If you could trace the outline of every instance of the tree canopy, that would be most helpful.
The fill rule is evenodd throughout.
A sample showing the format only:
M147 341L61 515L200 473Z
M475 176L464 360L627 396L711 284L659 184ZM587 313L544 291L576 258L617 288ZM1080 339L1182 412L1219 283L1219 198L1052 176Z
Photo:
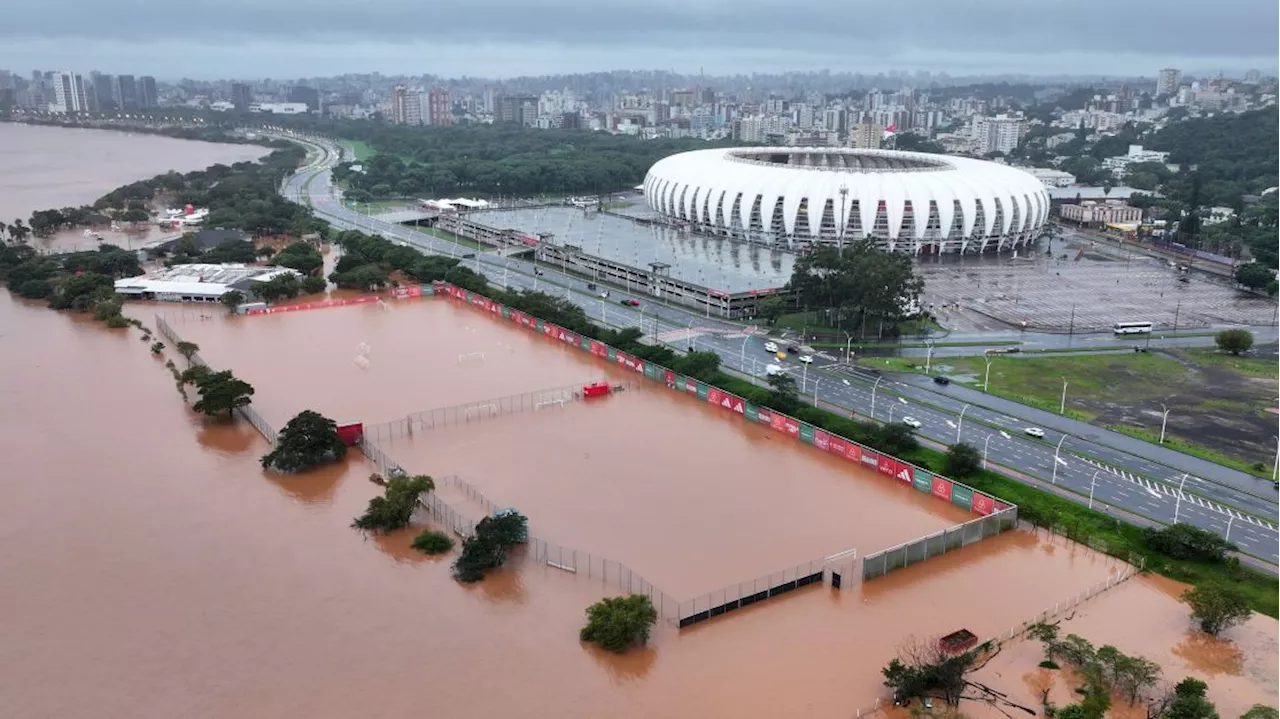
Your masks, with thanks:
M506 511L483 519L477 524L474 535L464 540L461 553L452 566L455 579L464 583L471 583L482 580L486 571L504 565L508 550L528 540L527 518L515 511Z
M366 531L377 532L391 532L408 526L421 495L434 490L434 480L426 475L391 477L386 483L384 494L371 499L365 512L353 521L352 527Z
M235 409L249 405L252 401L251 397L254 393L254 388L246 382L235 377L229 369L218 372L210 372L199 377L194 381L200 398L192 407L197 411L213 417L224 412L230 416Z
M342 459L347 451L347 446L338 436L336 422L312 410L304 410L289 421L278 434L275 448L261 459L262 467L286 473L303 471L322 464Z
M907 255L878 249L871 238L850 243L841 250L834 248L819 248L806 253L796 261L788 287L796 292L801 307L826 311L834 318L828 323L860 327L868 318L894 325L918 313L918 299L924 287L923 280L915 274L912 258Z
M611 652L621 653L633 645L643 645L647 643L651 629L659 616L648 595L632 594L625 597L606 597L589 606L586 611L587 623L580 631L580 640L594 643Z
M1237 591L1229 587L1213 585L1201 585L1188 590L1182 597L1190 606L1192 610L1191 616L1206 633L1216 635L1247 620L1252 615L1247 598Z

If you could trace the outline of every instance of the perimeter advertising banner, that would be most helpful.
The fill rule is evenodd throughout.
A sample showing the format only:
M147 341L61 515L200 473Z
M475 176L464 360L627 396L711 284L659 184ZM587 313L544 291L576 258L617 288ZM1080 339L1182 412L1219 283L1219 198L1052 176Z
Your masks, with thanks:
M980 492L974 491L972 499L972 512L984 515L990 515L994 510L994 500L990 497Z
M949 480L935 476L933 480L932 494L936 497L950 502L952 495L952 484Z
M932 493L932 474L927 471L915 467L912 478L912 482L915 489L924 493Z
M581 336L514 309L503 306L487 298L441 282L434 288L420 288L420 293L444 294L511 319L515 323L644 375L651 380L664 382L669 388L686 393L740 415L751 421L769 425L773 429L890 477L978 514L988 515L1011 505L892 457L869 450L856 443L776 412L752 404L741 398L625 353L596 340ZM281 308L275 311L293 311L320 306L375 301L377 296L349 300Z

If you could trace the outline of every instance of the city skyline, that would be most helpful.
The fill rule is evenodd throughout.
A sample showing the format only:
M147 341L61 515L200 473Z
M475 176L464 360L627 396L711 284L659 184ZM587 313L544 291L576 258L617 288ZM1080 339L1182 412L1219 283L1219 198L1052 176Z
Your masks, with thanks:
M300 0L286 4L230 0L189 4L178 14L154 14L136 0L53 0L45 4L12 8L0 30L0 67L76 69L123 67L167 80L272 77L310 77L369 72L504 79L512 77L654 67L685 73L730 74L791 71L876 72L920 70L968 75L994 74L1152 76L1162 67L1183 67L1189 72L1259 68L1270 74L1277 65L1277 5L1260 0L1230 0L1214 5L1215 17L1227 22L1194 24L1148 0L1098 8L1077 4L1026 5L1003 0L987 0L963 7L909 2L890 5L818 3L778 31L778 10L756 0L645 3L641 6L601 5L589 9L556 1L532 7L495 0L413 6L403 0L373 0L357 5L336 5L329 0ZM184 18L198 18L200 39L182 37ZM77 23L46 23L50 14L77 18Z

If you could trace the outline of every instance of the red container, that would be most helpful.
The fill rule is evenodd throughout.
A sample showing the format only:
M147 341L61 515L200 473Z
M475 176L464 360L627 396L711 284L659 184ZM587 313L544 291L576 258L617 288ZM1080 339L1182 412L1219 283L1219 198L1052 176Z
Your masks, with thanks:
M351 424L339 425L337 428L338 437L348 446L356 446L363 438L363 423L349 423Z
M602 382L584 386L583 390L583 394L585 398L599 397L608 395L610 391L610 384Z

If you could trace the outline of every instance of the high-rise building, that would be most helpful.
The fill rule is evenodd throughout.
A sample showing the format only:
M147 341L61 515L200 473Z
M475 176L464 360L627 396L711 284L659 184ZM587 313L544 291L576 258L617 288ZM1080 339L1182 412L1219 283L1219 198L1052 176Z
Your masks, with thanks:
M863 149L880 149L884 135L884 127L872 121L868 117L864 117L862 121L851 126L849 132L849 147Z
M318 89L300 85L290 87L288 95L288 101L296 103L306 103L309 112L319 113L321 108L320 101L320 94Z
M996 151L1006 155L1016 148L1026 132L1027 124L1022 118L1002 114L994 117L979 116L974 119L972 136L978 153L985 155Z
M247 112L253 101L252 93L249 85L244 83L233 83L231 86L231 101L236 111L243 112Z
M536 124L537 119L539 98L531 95L502 96L499 101L496 116L496 122L530 125Z
M91 90L86 86L86 92L91 92L93 96L91 104L96 105L96 112L111 112L117 109L113 84L113 79L111 75L95 72L90 75Z
M1181 70L1173 68L1167 68L1159 71L1156 90L1157 96L1161 96L1170 95L1176 93L1181 83Z
M139 107L137 84L134 75L120 75L116 77L115 90L115 96L116 104L120 111L124 112L137 111Z
M427 102L426 123L435 126L447 126L453 123L452 103L449 91L443 88L434 88L427 94Z
M139 104L139 108L143 110L159 108L157 83L153 76L141 76L138 80Z
M391 119L394 124L422 124L422 93L414 91L409 91L404 85L397 85L393 90L391 108Z
M50 113L63 114L88 112L88 103L82 77L78 74L68 71L57 72L54 78L54 99L49 108Z

